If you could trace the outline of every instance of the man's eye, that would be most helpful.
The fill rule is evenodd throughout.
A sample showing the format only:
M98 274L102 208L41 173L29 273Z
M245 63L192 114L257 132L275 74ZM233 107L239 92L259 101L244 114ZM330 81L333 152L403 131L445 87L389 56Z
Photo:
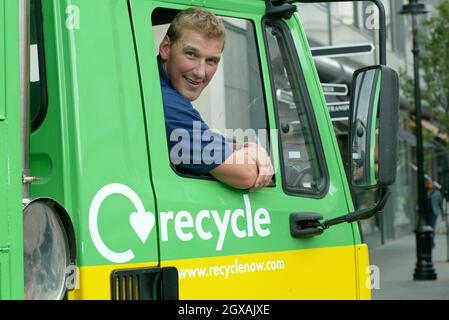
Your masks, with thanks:
M219 61L214 59L212 60L208 60L209 65L217 65Z
M186 55L189 57L195 57L195 53L193 52L186 52Z

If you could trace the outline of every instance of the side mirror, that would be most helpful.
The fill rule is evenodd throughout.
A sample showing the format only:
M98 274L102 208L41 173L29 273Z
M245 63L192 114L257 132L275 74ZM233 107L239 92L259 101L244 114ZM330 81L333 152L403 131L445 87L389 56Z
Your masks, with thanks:
M396 176L396 167L398 135L399 89L399 80L397 72L386 66L372 66L355 71L353 76L352 93L349 122L349 136L350 178L352 186L361 188L386 187L394 183Z

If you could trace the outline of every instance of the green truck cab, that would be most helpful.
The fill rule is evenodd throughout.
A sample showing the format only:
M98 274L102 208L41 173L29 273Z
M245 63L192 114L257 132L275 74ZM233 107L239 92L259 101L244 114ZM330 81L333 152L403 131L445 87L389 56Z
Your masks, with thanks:
M361 238L357 220L369 218L381 210L388 196L388 187L394 180L397 136L398 75L384 64L370 67L355 72L352 93L349 134L351 162L346 173L311 52L293 1L233 0L0 0L0 268L0 299L367 299L371 298L368 248ZM228 34L220 68L213 81L194 105L210 125L221 132L247 132L257 139L264 135L275 169L271 185L257 192L233 189L207 176L189 176L176 171L169 159L157 59L158 45L175 13L192 6L205 7L223 19ZM355 211L351 191L377 187L380 197L373 207Z

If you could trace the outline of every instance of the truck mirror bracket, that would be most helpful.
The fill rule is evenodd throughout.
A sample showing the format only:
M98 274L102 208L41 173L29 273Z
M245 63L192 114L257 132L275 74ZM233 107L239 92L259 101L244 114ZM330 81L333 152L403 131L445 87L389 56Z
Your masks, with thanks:
M368 219L372 217L383 209L390 194L390 190L387 188L381 188L379 191L380 197L376 204L368 208L359 210L333 219L327 220L322 223L320 221L323 217L321 214L309 212L301 213L290 213L290 232L292 237L297 238L310 238L321 234L330 227L342 223L351 223L356 221Z
M379 191L379 199L375 205L370 207L353 212L343 216L328 220L323 223L323 227L326 229L334 225L345 222L350 223L360 220L364 220L370 218L379 212L383 209L388 199L391 191L387 188L380 188Z
M266 16L271 19L290 19L296 10L296 6L282 1L277 1L281 3L282 4L277 5L273 5L272 0L265 0L266 6Z

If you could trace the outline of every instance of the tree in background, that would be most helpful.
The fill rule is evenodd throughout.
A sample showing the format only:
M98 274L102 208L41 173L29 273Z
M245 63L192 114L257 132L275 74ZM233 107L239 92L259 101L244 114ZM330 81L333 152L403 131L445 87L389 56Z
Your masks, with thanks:
M436 13L430 18L423 22L423 27L420 31L418 40L421 48L419 56L421 67L421 83L423 90L421 90L421 97L426 107L425 111L431 114L434 124L437 125L440 134L449 136L449 0L445 0L436 6ZM414 81L402 69L401 73L401 85L406 97L414 107ZM449 200L449 170L440 168L440 179L445 197ZM431 143L435 138L435 134L427 130L423 130L423 140ZM426 154L424 160L425 164L425 168L428 168L435 154L431 152ZM447 154L449 151L449 144L446 144L444 151L439 149ZM446 163L446 159L442 164Z
M440 130L443 133L449 133L449 0L445 0L436 7L438 13L423 22L424 28L419 35L419 42L421 49L419 56L422 70L422 79L424 82L425 90L421 90L422 100L426 102L434 118L443 126ZM414 106L414 88L413 79L408 76L402 70L401 74L403 81L403 90Z

